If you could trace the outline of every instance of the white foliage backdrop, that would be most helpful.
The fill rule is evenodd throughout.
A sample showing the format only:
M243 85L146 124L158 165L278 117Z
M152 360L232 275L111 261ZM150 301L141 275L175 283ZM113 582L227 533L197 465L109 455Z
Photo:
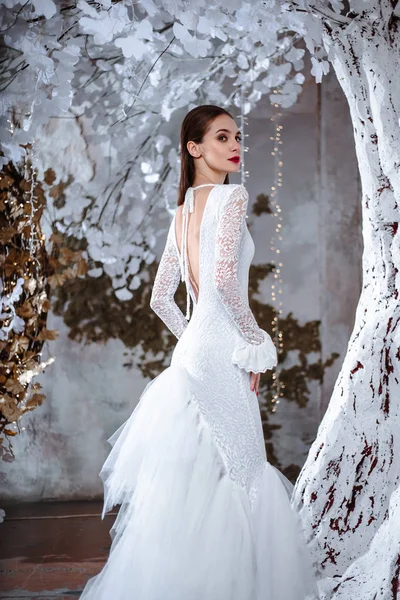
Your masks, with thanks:
M295 102L301 90L304 50L293 47L300 34L288 28L292 13L281 10L280 3L231 3L228 10L223 3L208 4L200 2L102 2L94 4L81 0L75 5L44 0L26 5L8 0L8 9L3 14L3 29L8 28L5 41L9 49L9 78L2 108L5 121L12 108L15 122L12 133L4 126L2 163L23 157L24 151L20 144L35 141L36 165L41 176L50 168L56 173L53 182L72 180L66 188L64 206L57 209L49 197L49 215L59 230L88 238L88 255L99 262L111 278L119 298L130 298L139 284L137 275L141 260L153 262L155 238L150 216L155 207L172 205L178 177L178 140L170 135L187 110L199 103L211 103L238 109L240 102L240 86L246 90L245 115L278 85L282 92L273 98L288 107ZM226 80L232 80L236 90L228 96L222 91ZM317 77L329 63L322 61L315 64ZM297 29L304 33L304 25L298 20ZM10 27L18 10L17 23Z

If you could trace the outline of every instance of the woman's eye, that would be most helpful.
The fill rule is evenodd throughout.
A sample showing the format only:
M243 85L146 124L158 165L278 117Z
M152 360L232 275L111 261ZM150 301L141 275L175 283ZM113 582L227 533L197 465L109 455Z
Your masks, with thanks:
M227 139L225 135L220 135L218 139L221 140L223 138ZM242 140L240 136L237 136L236 139L239 142L243 141Z

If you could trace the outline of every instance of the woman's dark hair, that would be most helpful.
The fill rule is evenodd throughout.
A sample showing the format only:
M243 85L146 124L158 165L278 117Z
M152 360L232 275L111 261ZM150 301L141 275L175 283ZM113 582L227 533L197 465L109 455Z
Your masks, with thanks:
M177 205L179 206L184 203L185 194L188 188L191 187L194 181L195 171L194 159L190 154L187 148L187 144L190 140L196 143L201 143L205 134L208 130L211 123L218 115L225 114L233 118L231 114L226 110L220 107L213 105L201 105L193 109L186 114L181 127L180 141L181 151L180 149L181 166L181 170ZM229 174L227 174L225 179L224 184L229 184Z

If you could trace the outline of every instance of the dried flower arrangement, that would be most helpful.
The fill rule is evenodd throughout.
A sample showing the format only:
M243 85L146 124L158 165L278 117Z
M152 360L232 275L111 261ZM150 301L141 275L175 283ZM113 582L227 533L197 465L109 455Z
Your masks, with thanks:
M4 168L0 177L0 244L2 251L0 255L0 457L7 462L14 459L11 438L22 431L20 420L23 414L40 406L45 398L41 384L32 380L54 361L53 356L44 362L41 356L44 343L56 339L59 331L47 329L47 316L50 305L49 295L51 289L74 277L86 274L86 262L81 252L74 252L63 246L63 237L54 232L49 239L52 247L49 255L41 225L41 219L46 206L46 196L42 185L36 181L34 169L27 158L21 171L11 162Z

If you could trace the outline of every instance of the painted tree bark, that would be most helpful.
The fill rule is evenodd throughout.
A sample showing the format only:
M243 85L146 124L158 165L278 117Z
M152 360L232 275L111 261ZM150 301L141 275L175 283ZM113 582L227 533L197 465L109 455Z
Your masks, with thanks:
M384 520L381 526L375 535L368 551L350 566L334 589L333 600L347 600L351 598L362 598L366 600L394 600L400 597L399 575L400 569L400 486L391 496L388 518Z
M324 43L350 108L362 188L363 242L363 284L354 326L343 365L335 386L329 406L295 488L293 502L300 515L314 560L320 566L321 586L327 599L339 591L341 578L352 563L367 552L379 528L381 537L390 530L383 525L388 516L390 499L400 480L400 305L399 298L400 232L398 227L400 196L400 42L399 19L393 15L394 3L386 1L375 4L374 10L359 16L344 28L334 30L325 25ZM390 575L386 579L388 592L393 586L391 579L398 577L399 555L393 557L393 545L387 544L379 550L385 554ZM356 583L364 570L359 568L354 571L354 580L350 597L364 600L397 596L375 595L379 588L370 594ZM374 561L372 554L361 563L371 577ZM393 508L399 521L400 513L397 503Z

